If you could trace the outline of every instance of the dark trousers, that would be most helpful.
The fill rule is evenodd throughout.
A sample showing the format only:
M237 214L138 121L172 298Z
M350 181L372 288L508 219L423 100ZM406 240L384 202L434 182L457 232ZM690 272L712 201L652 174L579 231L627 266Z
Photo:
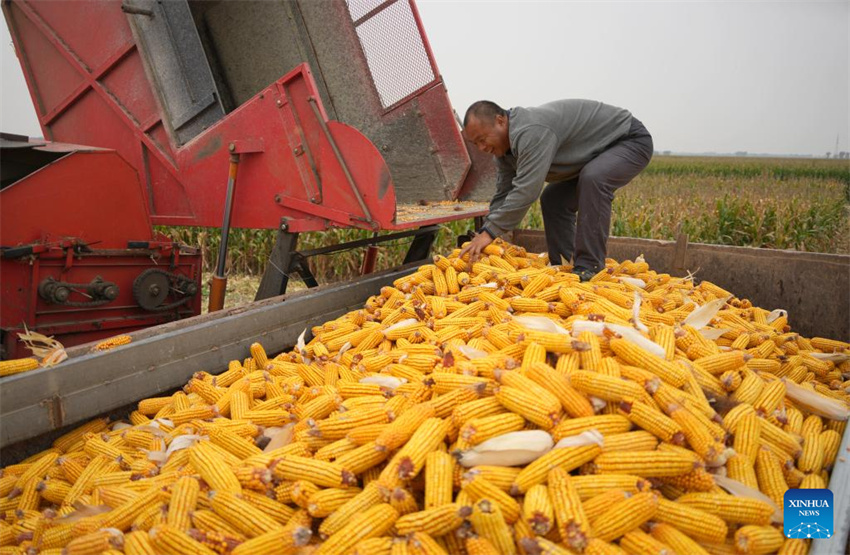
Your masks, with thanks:
M647 166L653 154L653 142L649 133L640 121L633 117L629 133L585 165L577 178L565 181L546 185L540 199L550 263L560 265L562 256L568 261L573 259L575 268L598 270L604 266L611 221L612 204L616 190L627 184Z

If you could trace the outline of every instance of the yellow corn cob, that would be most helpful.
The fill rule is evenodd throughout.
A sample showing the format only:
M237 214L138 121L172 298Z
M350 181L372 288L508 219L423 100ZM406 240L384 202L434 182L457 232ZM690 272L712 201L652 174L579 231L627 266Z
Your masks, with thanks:
M684 443L685 437L680 426L673 420L651 405L641 402L637 402L630 400L625 400L619 404L619 409L631 422L656 436L663 441L679 445Z
M438 418L429 418L416 430L410 439L396 454L382 472L380 478L381 483L387 487L397 487L400 480L409 480L415 477L421 470L424 465L428 453L434 450L443 440L448 432L449 422Z
M695 466L693 458L675 452L655 451L640 451L636 452L604 452L594 459L594 466L598 473L608 473L612 474L623 473L633 474L644 477L655 477L676 476L687 473L693 470Z
M526 492L522 507L522 517L535 533L539 535L546 535L553 527L555 523L555 515L554 510L547 486L540 484L532 487Z
M135 531L124 534L124 544L123 548L126 555L156 555L156 551L152 544L148 533L143 531Z
M496 436L523 429L525 425L525 420L521 415L510 413L496 415L477 418L472 419L465 423L459 431L459 439L463 442L463 446L458 448L462 450L469 446L476 445Z
M652 518L656 514L659 504L658 498L654 493L646 492L636 494L615 504L590 524L594 536L605 541L611 541L636 528Z
M377 448L374 442L368 442L357 448L343 454L336 459L335 463L352 475L358 475L372 468L374 468L386 459L388 455L387 451Z
M325 541L316 551L317 555L333 555L347 552L360 542L367 539L381 536L389 530L399 519L397 511L388 504L379 504L370 508L353 519Z
M627 498L629 494L623 490L617 489L610 489L594 496L583 500L582 505L584 512L588 522L592 522L611 508L615 504ZM575 482L575 476L572 481Z
M672 525L693 538L700 542L715 543L722 543L727 534L727 525L721 517L693 506L671 501L661 498L658 504L658 509L655 515L654 520Z
M363 490L354 497L345 503L321 523L319 530L320 534L324 537L332 536L346 526L352 519L371 508L381 503L382 499L378 484L374 482L364 486Z
M738 529L735 534L735 543L737 552L743 555L764 555L778 551L783 545L785 541L782 532L770 526L763 526L747 525Z
M593 407L586 397L571 386L568 378L563 374L545 364L535 363L526 369L526 376L541 386L546 387L558 400L568 415L574 418L593 416Z
M425 485L424 508L429 509L452 503L453 476L456 461L450 454L437 451L432 451L426 456L425 469Z
M213 511L237 530L250 538L262 535L279 527L279 523L273 518L250 503L231 492L223 491L219 492L213 492L210 501Z
M428 403L420 403L410 408L395 420L376 437L375 443L378 448L384 450L393 450L399 447L408 441L413 435L416 430L428 419L434 417L436 413L432 404Z
M574 388L587 395L599 398L608 401L614 401L619 402L628 399L639 399L643 397L645 391L638 383L589 371L580 370L572 372L569 376L570 383Z
M16 359L0 361L0 377L8 376L36 369L39 367L39 363L37 359L33 358L24 358L20 359Z
M478 465L472 468L467 472L463 472L463 468L456 466L456 470L455 474L456 480L456 485L460 487L462 484L462 480L470 480L477 476L481 476L489 482L505 492L510 492L515 481L521 470L520 468L499 466Z
M671 404L666 410L671 417L681 428L690 446L708 462L716 462L721 465L725 460L725 446L712 435L712 431L696 414L681 406Z
M122 549L124 540L123 535L119 530L109 530L103 529L74 539L69 542L62 552L67 555L97 555L111 548L115 548Z
M198 480L190 476L184 476L177 481L173 488L166 521L168 525L184 532L188 530L191 524L190 513L195 510L200 488Z
M204 442L200 442L189 449L190 464L209 485L212 490L238 493L242 491L241 484L223 457L208 444Z
M121 530L126 530L143 511L152 505L159 505L162 499L162 493L159 488L153 487L144 492L140 495L117 506L111 511L103 515L99 520L100 527L105 528L115 528Z
M551 450L521 470L511 488L511 492L514 496L525 492L532 486L546 482L549 471L555 468L561 468L568 472L596 458L601 453L601 448L596 444L578 447L568 447Z
M389 503L400 515L404 515L418 512L420 508L414 495L408 490L404 488L398 487L391 491L381 489L384 497L384 501Z
M192 523L195 528L207 532L215 532L226 536L235 538L244 541L245 536L229 523L215 513L209 510L198 510L191 514Z
M655 523L650 526L650 533L653 538L669 546L677 553L686 553L696 555L709 555L707 551L695 541L686 534L677 529L676 527L665 523Z
M774 457L768 449L762 448L758 450L755 468L758 482L758 489L770 497L778 506L782 506L785 492L789 488L785 480L779 460Z
M291 522L284 526L248 540L232 549L231 555L279 555L297 552L298 548L306 545L312 536L312 531L296 518Z
M59 457L58 452L50 452L29 463L31 465L19 476L19 483L25 483L35 479L41 479L45 477L50 468L54 466Z
M455 390L431 400L430 402L434 408L436 418L447 418L457 406L478 399L480 395L473 389L463 388Z
M638 529L636 529L625 534L620 541L620 547L628 553L643 553L653 555L666 555L674 551L666 544Z
M754 413L750 413L741 417L736 426L733 446L737 454L744 457L749 461L752 466L755 462L758 451L762 425L761 420Z
M799 485L799 489L825 489L827 485L825 480L820 475L816 474L807 474L802 480Z
M479 474L470 476L471 479L466 480L463 486L463 490L472 502L475 502L482 499L487 499L499 506L500 511L508 524L512 524L518 520L521 514L521 509L520 505L514 498Z
M744 524L766 525L770 520L774 510L769 504L759 500L739 497L717 493L689 493L676 500L679 505L686 505L719 516L728 522Z
M353 555L391 555L394 539L390 537L379 537L368 539L358 542L353 551L349 552Z
M824 457L824 451L821 445L821 431L810 431L807 435L804 425L804 442L801 455L797 461L797 467L802 471L807 473L820 472L823 467Z
M568 336L558 333L540 331L524 330L514 338L520 341L525 341L532 342L540 346L549 352L563 354L568 354L587 349L587 345Z
M554 440L558 441L563 438L579 434L588 430L595 430L604 435L620 434L630 431L632 424L627 417L619 415L598 415L595 416L576 418L564 420L556 426L551 432Z
M549 404L543 404L540 399L526 389L508 386L501 386L495 394L496 399L507 409L518 414L544 429L548 429L557 423L561 409L560 401L553 397L554 403L548 397L543 401Z
M590 523L585 513L577 490L567 472L559 468L549 471L548 484L548 492L553 508L559 534L568 547L579 551L583 551L590 536Z
M751 488L758 489L758 482L753 463L750 462L746 456L740 455L736 455L729 458L726 463L727 475L731 478L738 481Z
M836 460L841 441L841 436L838 431L830 429L828 429L821 431L818 442L823 453L823 467L827 470L831 470Z
M615 339L610 342L611 348L617 356L623 359L627 364L638 367L647 369L664 381L675 387L680 387L686 382L686 371L678 365L648 352L633 343L620 339Z
M354 488L343 489L331 488L318 491L310 496L307 503L307 509L310 515L314 517L323 518L331 514L346 503L361 493L362 489Z
M625 551L615 544L605 542L596 538L594 538L589 541L585 551L585 555L627 555L626 551Z
M475 504L470 519L477 534L482 537L490 541L497 550L504 555L516 555L516 547L510 529L505 521L497 504L487 499L482 499Z
M314 456L317 460L332 461L337 458L356 449L360 444L350 440L346 437L330 444L317 450Z
M280 487L280 491L276 491L276 496L279 501L294 504L302 508L306 508L310 497L322 489L308 480L299 480L292 482L286 482L286 487Z
M339 459L335 462L320 461L311 458L296 456L286 456L275 465L273 471L275 476L280 479L293 481L300 480L306 480L325 487L345 488L356 484L356 477L342 466Z
M249 490L242 492L242 499L246 501L272 518L281 524L285 524L289 522L296 511L291 507L281 503L270 497L268 490L262 493Z
M217 555L216 552L190 537L181 531L166 525L162 525L150 530L150 536L151 542L157 553L166 553L174 555Z
M777 553L780 555L807 555L809 547L807 540L799 539L786 539L782 546Z
M823 423L820 417L816 415L809 415L803 422L800 434L804 437L810 434L820 434L823 429Z
M365 425L386 423L390 420L387 410L382 407L364 407L342 413L338 418L321 420L317 422L315 427L311 432L317 437L324 439L335 440L343 438L352 430Z
M188 534L191 539L217 552L229 553L238 545L244 541L244 538L240 540L220 532L208 531L204 531L196 529L190 529Z
M226 429L220 428L211 428L207 432L212 442L233 454L240 459L244 459L261 454L262 452L252 441L245 439Z

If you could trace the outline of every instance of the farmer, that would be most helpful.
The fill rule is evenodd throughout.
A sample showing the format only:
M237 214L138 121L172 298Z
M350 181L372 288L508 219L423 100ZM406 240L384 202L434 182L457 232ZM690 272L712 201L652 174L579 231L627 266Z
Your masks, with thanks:
M615 191L628 183L646 167L653 153L653 142L647 128L627 110L591 100L565 99L530 108L514 107L507 111L491 101L477 101L468 108L463 121L463 135L480 150L495 155L497 166L496 190L483 226L462 251L474 258L497 237L517 227L534 201L540 198L550 264L560 264L562 259L573 262L574 271L584 282L604 267Z

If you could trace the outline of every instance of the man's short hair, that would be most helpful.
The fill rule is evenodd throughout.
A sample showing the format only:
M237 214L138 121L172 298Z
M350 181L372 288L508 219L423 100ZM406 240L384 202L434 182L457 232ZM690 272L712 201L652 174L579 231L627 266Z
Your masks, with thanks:
M467 126L471 117L487 122L493 122L498 115L506 116L508 112L494 102L486 100L481 100L473 103L466 111L463 122L463 127Z

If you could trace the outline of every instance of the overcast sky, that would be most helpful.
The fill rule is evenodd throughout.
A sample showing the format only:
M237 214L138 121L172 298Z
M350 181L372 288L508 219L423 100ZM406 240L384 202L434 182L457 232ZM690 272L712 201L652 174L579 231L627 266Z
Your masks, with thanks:
M850 150L850 0L819 2L674 1L670 2L624 1L618 2L448 1L418 0L420 14L455 109L461 114L471 102L483 97L507 106L531 106L560 98L592 98L629 109L653 133L656 149L683 152L727 152L744 151L775 154L823 154L834 149L837 134L840 150ZM5 24L2 28L2 119L0 129L37 136L41 134Z

